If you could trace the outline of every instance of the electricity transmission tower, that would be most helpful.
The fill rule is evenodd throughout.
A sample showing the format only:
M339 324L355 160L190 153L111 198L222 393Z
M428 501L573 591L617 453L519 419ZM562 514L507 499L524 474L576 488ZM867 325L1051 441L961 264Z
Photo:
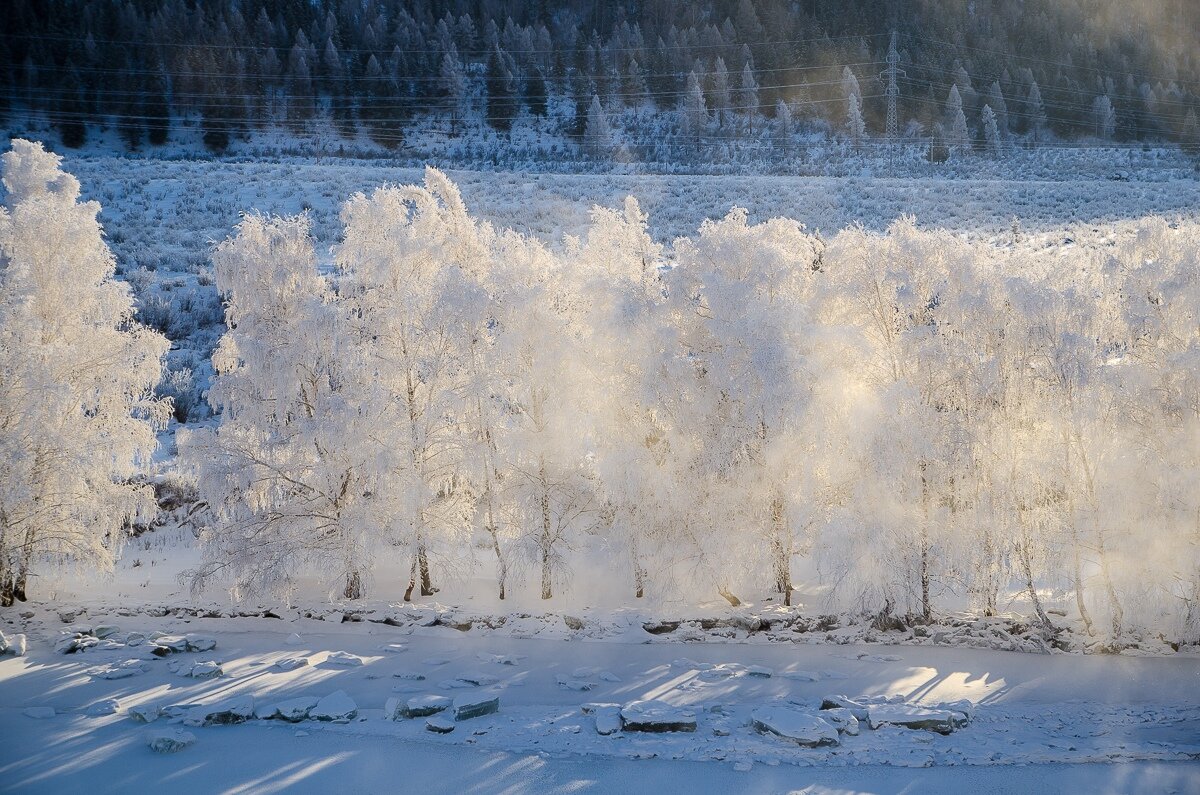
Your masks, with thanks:
M897 105L899 90L897 81L898 75L905 74L899 67L900 58L897 46L897 33L893 30L891 34L889 49L886 57L887 69L881 74L881 78L886 76L887 84L885 94L887 101L887 111L885 131L886 139L893 142L898 138L898 114Z

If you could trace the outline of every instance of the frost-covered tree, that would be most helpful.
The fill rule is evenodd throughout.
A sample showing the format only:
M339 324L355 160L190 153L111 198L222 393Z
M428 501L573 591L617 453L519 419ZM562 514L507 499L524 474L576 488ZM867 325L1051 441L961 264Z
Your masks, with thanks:
M1099 95L1093 100L1092 111L1093 129L1096 137L1102 140L1111 140L1115 134L1117 118L1116 113L1111 101L1107 95Z
M708 124L708 110L698 77L694 71L688 75L685 93L680 108L680 114L681 130L684 136L692 139L693 144L698 146Z
M316 573L331 592L352 600L364 595L377 549L383 507L375 497L386 493L371 462L378 453L369 433L378 418L362 393L363 384L347 327L334 304L334 294L318 269L307 217L280 218L251 215L242 220L236 235L218 247L213 257L217 286L225 297L227 330L214 354L215 379L208 398L221 417L217 427L179 432L182 464L196 476L200 499L208 504L208 521L199 535L204 557L192 574L193 589L199 590L216 580L231 581L234 595L288 595L298 577Z
M115 259L103 241L96 202L79 202L79 181L59 168L61 159L36 143L14 139L11 150L3 155L3 184L8 197L0 211L0 606L26 598L31 571L42 562L68 562L110 568L129 524L152 518L156 509L151 488L133 481L156 447L155 432L169 417L169 402L154 399L151 392L161 376L168 340L137 323L129 287L114 279Z
M1033 81L1030 86L1026 101L1027 117L1027 122L1031 137L1036 144L1044 139L1047 123L1047 117L1040 90L1037 83Z
M852 92L847 99L848 104L846 125L849 137L856 148L861 145L866 136L865 123L863 118L860 97Z
M725 127L732 107L732 97L728 70L723 58L718 57L715 62L712 79L709 104L716 117L719 126Z
M406 600L419 585L423 597L436 593L430 562L435 559L451 570L459 567L475 509L470 495L459 479L467 439L462 430L464 380L469 376L469 343L484 297L469 273L463 249L471 244L465 210L456 187L438 171L427 168L424 186L386 187L350 198L343 211L344 239L335 252L346 283L344 294L364 348L365 369L356 378L379 389L373 402L384 407L374 433L382 449L375 463L387 485L386 542L408 553L410 576Z
M1003 144L996 116L991 107L985 104L981 114L981 118L987 150L993 156L1000 154Z
M598 96L593 95L587 114L587 121L584 136L585 146L590 156L597 159L602 159L611 157L614 145L611 128Z
M754 135L754 122L759 112L759 88L751 64L748 60L744 65L734 100L738 110L746 118L749 135Z
M693 365L703 371L698 386L708 398L699 405L707 409L695 422L701 453L700 470L724 503L723 517L730 522L727 535L713 538L723 569L766 564L775 590L790 604L792 585L791 563L822 514L824 473L804 464L822 453L826 439L814 407L817 403L818 380L829 373L817 363L816 330L807 302L822 245L798 224L781 218L750 227L745 210L734 210L721 222L705 222L697 239L677 242L679 291L694 296L696 321L684 341Z
M970 151L970 136L962 101L957 84L951 86L946 104L947 126L948 131L947 144L957 155Z

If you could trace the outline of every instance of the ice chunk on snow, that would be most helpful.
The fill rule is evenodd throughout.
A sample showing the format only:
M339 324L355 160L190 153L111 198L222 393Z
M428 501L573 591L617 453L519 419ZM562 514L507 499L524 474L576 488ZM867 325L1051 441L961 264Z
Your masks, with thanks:
M384 644L379 647L380 650L386 653L401 653L407 651L407 645L400 643L390 643L388 644Z
M596 683L585 681L570 679L560 674L556 678L557 683L561 689L575 691L590 691L596 687Z
M949 734L966 723L965 716L955 711L929 708L900 704L872 705L869 709L868 722L871 729L877 729L885 725L895 725L907 728L932 731L944 734Z
M339 690L319 700L309 713L310 718L321 721L349 720L357 716L357 705L343 690Z
M309 660L305 657L288 657L277 660L274 665L274 668L282 672L289 672L309 665Z
M187 731L175 729L152 731L147 738L147 744L152 751L159 753L173 753L184 749L195 743L195 735Z
M162 714L162 710L160 706L153 704L136 706L127 709L127 713L134 722L143 723L151 723L158 719Z
M303 696L290 699L267 706L256 711L256 716L260 719L277 719L295 723L302 721L309 717L311 710L318 704L318 698L310 696Z
M805 747L818 747L839 744L838 731L833 725L817 716L782 706L768 706L755 709L751 715L751 722L753 727L760 732L773 734Z
M427 694L408 699L403 708L398 711L401 716L407 718L416 718L429 716L447 709L454 703L449 697L432 694Z
M832 709L823 709L820 714L820 717L830 722L842 733L852 736L858 736L860 729L860 725L858 720L850 710L843 708L834 708Z
M223 670L220 663L213 661L201 661L184 667L179 670L179 675L199 679L207 679L219 677L223 675Z
M626 731L649 732L695 732L697 723L693 713L657 700L642 700L632 702L622 707L620 711L623 727Z
M216 648L217 644L216 639L208 636L190 635L185 635L186 650L190 652L201 652L210 651Z
M428 718L425 725L427 730L435 733L446 734L455 730L455 722L441 716L434 716Z
M455 720L465 720L499 712L499 696L491 696L484 694L472 694L457 697L453 702L453 715Z
M351 667L362 666L364 662L363 658L347 652L341 651L330 652L325 661L329 664L346 667Z
M10 637L0 631L0 656L8 655L15 656L23 656L26 651L26 636L23 634L16 634Z
M844 695L832 695L823 698L820 708L822 710L826 710L842 708L848 710L857 719L861 721L868 721L868 707L860 702L852 700Z
M773 670L767 667L759 665L751 665L746 670L746 675L751 677L764 678L770 678L773 674Z
M102 717L116 713L118 709L118 702L114 699L106 699L90 705L85 709L85 714L91 717Z
M149 664L144 661L138 660L129 660L115 664L100 670L95 674L100 678L111 680L115 680L127 678L145 673L150 668Z
M620 731L622 727L622 720L619 706L614 704L597 705L594 711L595 728L598 735L608 736Z
M242 695L211 705L202 705L194 707L189 711L184 719L184 724L190 726L226 725L242 723L255 716L254 699L252 695Z
M820 673L811 671L793 671L776 674L781 678L803 682L814 682L818 681L822 678Z
M286 645L301 645L303 641L302 637L297 633L291 633L285 641Z

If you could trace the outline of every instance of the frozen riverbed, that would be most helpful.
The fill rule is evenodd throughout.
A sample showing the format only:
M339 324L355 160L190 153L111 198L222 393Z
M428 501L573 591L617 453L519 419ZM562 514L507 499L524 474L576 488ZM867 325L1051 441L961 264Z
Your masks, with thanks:
M114 792L166 785L175 791L389 791L400 781L421 792L580 791L899 791L908 786L945 791L1195 791L1200 779L1200 661L1189 655L1160 658L1025 654L935 647L642 643L632 635L600 642L517 638L438 626L418 628L294 619L191 619L88 615L72 626L108 636L80 653L64 654L54 648L66 626L53 611L41 610L18 622L28 635L28 655L0 660L0 781L8 792ZM837 744L809 749L754 727L750 712L767 705L819 716L821 701L833 693L867 702L887 699L915 706L969 700L974 720L948 735L888 725L841 736ZM599 734L597 704L619 704L653 698L695 719L695 732ZM334 720L248 720L238 725L194 725L221 706L255 704L261 716L277 704L324 698L339 691L354 704L353 717L341 697L328 701ZM427 718L387 718L387 701L429 698L432 702L473 703L499 698L499 712L452 720L445 735L426 729ZM176 754L157 754L147 746L151 733L186 729L196 741ZM202 663L216 663L220 676L186 675ZM138 672L112 680L104 674L123 664ZM147 726L129 715L132 707L144 717L168 710Z

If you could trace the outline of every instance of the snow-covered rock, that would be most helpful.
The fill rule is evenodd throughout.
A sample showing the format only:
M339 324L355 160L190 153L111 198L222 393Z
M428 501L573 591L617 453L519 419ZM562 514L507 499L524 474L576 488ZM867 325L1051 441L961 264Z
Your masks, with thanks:
M400 643L390 643L388 644L384 644L379 647L380 651L387 653L404 653L407 649L407 645Z
M309 665L309 660L305 657L286 657L276 661L273 667L277 670L283 672L289 672Z
M106 699L94 703L88 706L85 710L85 714L90 717L101 717L113 714L118 711L118 702L114 699Z
M350 720L357 716L357 704L343 690L339 690L318 700L309 713L310 718L321 721L329 721Z
M352 653L341 651L330 652L325 661L330 664L345 667L353 667L362 666L364 663L364 659Z
M408 699L399 711L400 716L406 718L416 718L429 716L447 709L453 705L453 700L446 696L431 694L427 694Z
M105 639L117 634L120 630L117 626L101 624L93 628L90 634L99 639Z
M620 714L624 730L635 732L695 732L697 723L694 713L657 700L638 700L621 707Z
M762 678L771 678L773 675L773 670L767 667L759 665L751 665L746 670L746 675L751 677Z
M560 688L566 690L582 692L590 691L596 687L596 683L577 679L571 679L559 674L556 678L557 683Z
M152 732L147 736L147 746L156 753L173 753L184 749L195 743L196 739L195 735L187 731L176 729L165 729Z
M868 708L866 705L842 695L832 695L823 698L820 708L821 710L842 709L846 709L857 719L864 722L868 720Z
M134 722L141 723L151 723L157 720L163 713L162 708L156 704L150 704L131 707L126 712Z
M26 651L26 636L23 634L16 634L12 636L7 636L0 632L0 656L23 656Z
M190 665L181 667L177 673L182 676L198 679L209 679L222 676L224 672L221 664L215 661L200 661Z
M620 731L622 727L621 711L618 705L613 704L609 705L598 705L594 711L595 729L598 735L608 736Z
M151 652L157 656L166 656L170 654L182 653L188 651L188 642L186 637L173 635L164 635L154 640L154 647Z
M189 710L183 722L189 726L227 725L243 723L255 716L254 699L252 695L242 695L211 705L200 705Z
M112 680L123 679L143 674L150 670L150 664L146 661L134 659L116 663L98 670L93 670L93 675L103 679Z
M423 673L408 671L392 672L392 677L399 679L413 681L422 681L426 679L426 677Z
M499 712L499 697L485 694L471 694L457 697L453 703L453 716L456 721L465 720Z
M210 651L216 648L217 644L216 639L209 636L192 635L190 634L185 636L186 651L193 652L203 652Z
M458 674L456 680L464 683L470 686L488 686L493 685L499 682L499 676L472 671Z
M57 714L53 706L32 706L24 709L23 714L27 717L37 719L44 719L53 717Z
M950 710L937 709L901 704L882 704L869 706L868 723L871 729L876 729L886 725L893 725L913 729L932 731L947 735L967 722L961 713Z
M431 716L426 721L425 726L428 731L441 734L447 734L454 731L456 723L442 716Z
M312 709L318 704L318 698L309 696L303 696L286 700L257 709L255 715L260 719L269 719L282 720L294 723L301 722L309 717Z
M766 706L754 710L751 715L751 724L757 731L775 735L805 747L816 747L836 745L839 743L839 732L832 724L815 715L783 706Z
M826 720L836 727L839 732L851 736L857 736L860 731L860 723L856 716L849 710L844 708L835 708L820 711L820 717Z

